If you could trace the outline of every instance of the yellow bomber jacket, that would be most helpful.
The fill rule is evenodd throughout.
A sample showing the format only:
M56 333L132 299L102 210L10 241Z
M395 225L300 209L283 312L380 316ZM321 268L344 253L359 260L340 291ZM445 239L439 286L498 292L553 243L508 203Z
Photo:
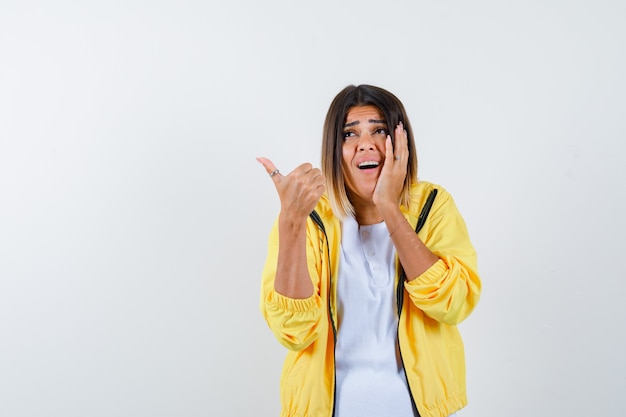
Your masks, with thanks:
M450 194L439 186L421 181L413 186L410 209L401 208L405 217L415 229L419 214L431 190L437 187L438 193L426 222L418 235L426 245L440 260L414 280L400 283L404 288L398 288L400 311L398 337L401 356L412 397L421 417L446 417L466 405L465 361L463 343L456 325L463 321L472 311L478 302L481 288L475 251L470 241L465 224ZM262 276L261 312L278 341L288 349L282 372L280 389L282 409L280 417L331 417L334 413L335 377L334 352L337 330L336 292L341 234L340 221L333 215L328 199L324 195L315 208L324 224L325 232L309 218L307 226L307 247L308 269L316 291L308 299L291 299L276 292L273 285L278 255L278 227L276 222L269 237L268 255Z

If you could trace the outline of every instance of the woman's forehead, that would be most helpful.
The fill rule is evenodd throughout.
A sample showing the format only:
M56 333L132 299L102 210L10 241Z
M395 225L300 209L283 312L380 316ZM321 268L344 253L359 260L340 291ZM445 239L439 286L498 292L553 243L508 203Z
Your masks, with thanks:
M363 106L356 106L349 108L345 118L345 123L350 124L354 122L359 122L363 123L365 122L386 123L385 118L381 110L377 107L373 105L365 105Z

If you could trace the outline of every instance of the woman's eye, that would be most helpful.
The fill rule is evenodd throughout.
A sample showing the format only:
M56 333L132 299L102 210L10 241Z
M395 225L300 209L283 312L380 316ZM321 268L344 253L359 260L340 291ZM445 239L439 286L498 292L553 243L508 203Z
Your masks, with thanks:
M388 133L387 129L385 128L378 128L380 129L376 129L375 132L377 134L381 134L386 136Z
M353 133L355 132L347 131L343 133L343 137L346 138L352 137L356 134Z

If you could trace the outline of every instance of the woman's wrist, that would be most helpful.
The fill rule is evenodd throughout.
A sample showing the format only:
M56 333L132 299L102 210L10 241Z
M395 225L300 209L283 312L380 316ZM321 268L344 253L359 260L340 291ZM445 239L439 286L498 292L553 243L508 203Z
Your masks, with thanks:
M404 218L397 223L397 224L390 227L388 226L389 234L390 238L392 236L394 232L398 231L403 225L403 224L408 222Z

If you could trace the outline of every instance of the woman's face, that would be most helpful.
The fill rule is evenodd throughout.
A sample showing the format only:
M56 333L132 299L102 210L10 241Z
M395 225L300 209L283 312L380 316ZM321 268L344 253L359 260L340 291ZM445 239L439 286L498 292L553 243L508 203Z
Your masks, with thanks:
M385 158L385 146L386 138L389 133L387 123L381 111L373 105L351 107L348 111L343 130L343 156L342 167L346 185L351 199L358 198L371 201Z

